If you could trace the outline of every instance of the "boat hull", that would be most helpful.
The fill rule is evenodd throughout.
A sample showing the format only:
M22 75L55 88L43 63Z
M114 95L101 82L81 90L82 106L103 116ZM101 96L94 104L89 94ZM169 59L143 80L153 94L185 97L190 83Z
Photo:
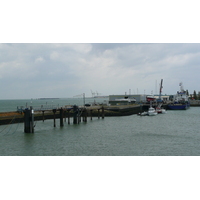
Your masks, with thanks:
M166 110L164 109L156 109L156 112L159 114L165 114L166 112Z
M175 104L173 105L168 105L168 109L173 110L187 110L190 106L187 104L181 105L183 104L176 104L178 105Z
M148 115L151 116L155 116L159 113L155 112L148 112Z

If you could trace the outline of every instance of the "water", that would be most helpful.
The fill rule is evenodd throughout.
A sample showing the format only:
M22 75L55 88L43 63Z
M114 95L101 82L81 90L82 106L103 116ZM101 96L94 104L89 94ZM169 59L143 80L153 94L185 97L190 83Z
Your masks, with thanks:
M56 121L57 127L53 128L53 120L37 121L34 134L26 134L23 132L24 126L23 124L15 124L3 126L0 126L0 155L31 156L200 156L200 126L199 122L200 114L200 107L192 107L185 111L167 111L167 114L160 114L152 117L144 116L142 117L135 115L120 117L105 117L105 119L99 119L94 116L92 122L89 118L87 123L82 122L78 125L69 124L65 123L63 128L59 128L59 120Z
M108 98L85 98L85 100L82 98L61 98L59 99L43 99L45 100L37 99L33 99L15 100L0 100L0 112L17 111L17 107L21 108L19 107L23 106L24 107L28 107L32 106L33 108L42 107L40 106L47 107L63 107L66 105L82 105L85 103L108 103Z

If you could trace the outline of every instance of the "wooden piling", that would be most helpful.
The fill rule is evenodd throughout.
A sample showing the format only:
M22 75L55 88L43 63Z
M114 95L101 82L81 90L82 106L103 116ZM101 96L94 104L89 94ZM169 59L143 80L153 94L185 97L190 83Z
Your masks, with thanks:
M43 113L42 117L43 115L43 123L45 119L44 117L44 113L45 111L43 109L42 113Z
M102 105L102 119L104 119L104 107Z
M70 110L66 111L68 112L68 124L70 124Z
M78 125L81 121L81 109L78 108Z
M90 110L90 117L92 121L92 110Z
M83 108L82 117L83 115L83 122L87 122L87 112L86 108Z
M78 118L79 122L80 123L81 123L81 119L82 109L80 109Z
M73 107L73 124L77 124L77 116L78 108L75 104Z
M98 109L98 120L100 117L100 109Z
M66 123L66 110L64 110L64 120Z
M56 127L56 116L55 118L56 109L53 109L54 117L54 127Z
M26 109L24 112L24 132L27 133L34 133L34 112L32 108L32 106L30 109Z
M87 109L85 107L85 122L87 122Z
M64 126L63 121L63 108L61 106L60 113L60 127L63 127Z

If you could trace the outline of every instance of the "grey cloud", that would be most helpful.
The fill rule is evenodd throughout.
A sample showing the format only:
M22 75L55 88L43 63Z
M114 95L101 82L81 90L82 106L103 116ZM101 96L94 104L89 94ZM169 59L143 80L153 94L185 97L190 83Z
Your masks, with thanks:
M130 89L134 90L145 91L149 94L153 89L155 92L155 81L159 81L162 77L164 80L164 93L174 93L178 89L178 85L181 80L185 86L185 89L194 90L199 90L195 81L198 79L200 56L200 44L139 44L119 43L69 44L24 44L0 44L0 80L3 94L0 98L12 98L12 91L15 90L19 93L18 98L32 98L40 96L44 92L44 96L63 97L64 92L68 97L73 96L78 93L86 93L89 97L90 93L90 89L98 91L105 95L117 93L119 94ZM33 94L28 94L28 88L32 88Z

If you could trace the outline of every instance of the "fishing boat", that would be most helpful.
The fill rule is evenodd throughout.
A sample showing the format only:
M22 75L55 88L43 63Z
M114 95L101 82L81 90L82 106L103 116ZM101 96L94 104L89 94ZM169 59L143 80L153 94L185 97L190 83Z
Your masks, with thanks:
M173 110L186 110L191 106L187 103L170 103L172 104L168 104L168 109Z
M156 101L156 99L153 95L150 95L146 96L146 98L147 102Z
M168 103L168 109L173 110L187 110L190 106L189 98L187 94L186 95L186 91L183 88L183 84L181 83L179 84L180 88L180 90L179 92L178 90L176 95L174 95L173 100L169 105Z

